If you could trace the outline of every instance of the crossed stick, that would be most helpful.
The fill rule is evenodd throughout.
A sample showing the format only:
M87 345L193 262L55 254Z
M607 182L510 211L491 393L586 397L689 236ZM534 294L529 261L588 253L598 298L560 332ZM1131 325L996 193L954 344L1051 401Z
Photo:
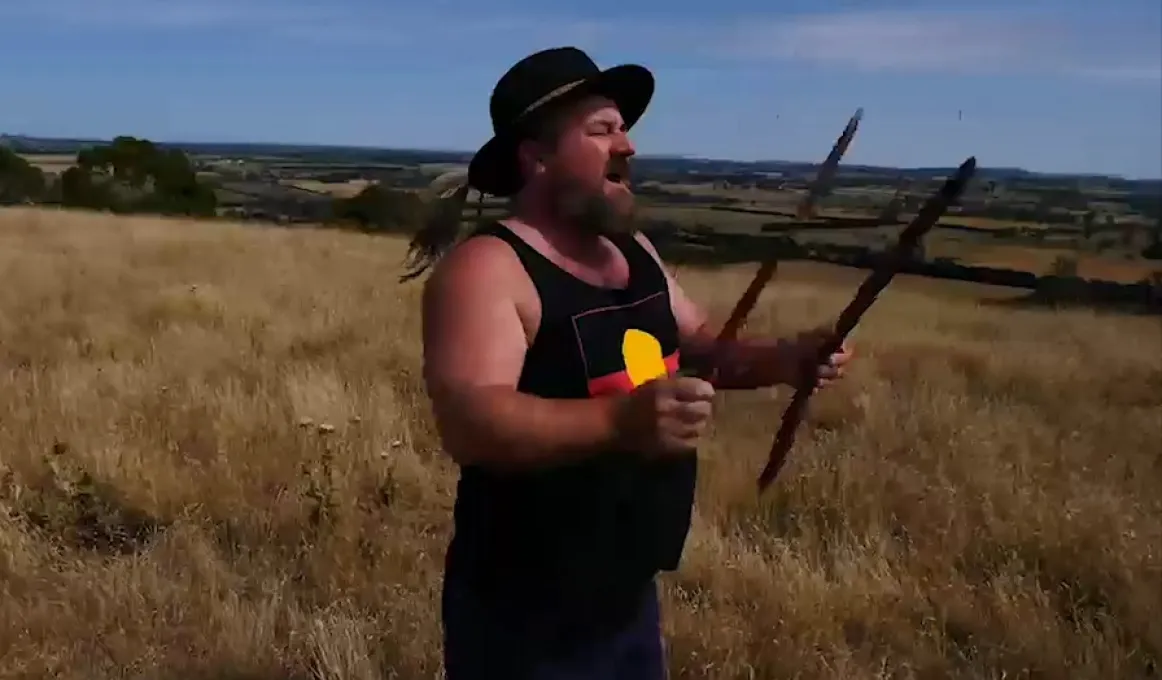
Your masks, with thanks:
M880 292L887 286L924 235L935 225L951 205L963 193L976 168L976 157L970 157L959 166L956 173L945 181L940 190L929 198L919 213L901 233L895 246L886 256L880 266L873 270L860 286L852 300L841 313L829 342L821 348L815 361L809 366L804 367L804 374L789 405L784 413L781 425L771 449L767 464L757 481L760 493L776 478L794 441L795 431L805 415L808 400L814 390L815 368L841 347L844 340L875 301Z
M844 341L892 278L923 236L935 225L951 205L962 194L975 171L976 158L970 156L926 203L914 219L901 233L895 246L876 269L862 283L853 299L841 313L829 342L820 349L817 360L805 367L795 393L784 414L765 467L757 481L760 493L776 478L793 444L795 432L806 414L807 403L814 389L816 367L839 349ZM849 146L862 118L862 107L851 118L823 164L798 209L799 216L811 216L818 198L826 194L839 162ZM737 303L716 340L718 347L724 347L735 340L763 289L773 277L779 263L775 257L763 263ZM712 369L711 378L712 383L717 370Z
M836 141L799 206L797 211L800 216L810 216L814 211L815 204L819 197L825 195L829 185L835 174L840 160L847 150L857 130L863 115L863 109L859 108L852 116ZM778 260L773 257L761 265L755 276L736 304L717 339L720 347L735 340L747 317L754 307L761 292L776 272Z

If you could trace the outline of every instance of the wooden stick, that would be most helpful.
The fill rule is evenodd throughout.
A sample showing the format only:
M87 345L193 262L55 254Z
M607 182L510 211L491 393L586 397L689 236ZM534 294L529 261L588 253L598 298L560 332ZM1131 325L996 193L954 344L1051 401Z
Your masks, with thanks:
M720 350L736 339L748 316L755 306L762 291L773 277L777 269L778 261L774 256L761 265L754 277L736 304L716 340L716 345ZM800 214L813 212L816 200L825 193L834 175L840 160L847 150L857 130L863 115L863 109L859 108L851 117L821 166L798 209ZM717 369L712 363L705 377L712 383L717 376Z
M767 464L759 477L758 484L760 493L776 478L794 441L795 431L806 413L807 402L813 391L817 367L840 348L844 340L875 301L880 292L887 286L922 238L939 220L964 191L976 168L976 157L970 157L960 166L955 174L947 180L938 192L929 198L919 213L901 233L895 246L882 263L863 282L852 300L839 316L832 339L821 349L815 362L804 368L804 376L783 416L781 425L772 447Z

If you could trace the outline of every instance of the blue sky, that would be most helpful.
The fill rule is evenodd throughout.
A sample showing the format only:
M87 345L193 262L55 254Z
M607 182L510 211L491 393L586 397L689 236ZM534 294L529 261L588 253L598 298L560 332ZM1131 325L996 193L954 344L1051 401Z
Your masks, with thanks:
M603 66L632 60L654 69L659 83L653 104L633 134L641 154L683 154L740 159L820 160L854 108L866 110L860 133L846 158L851 163L952 166L974 153L985 166L1019 166L1041 171L1114 173L1135 177L1162 177L1162 3L1157 0L1000 0L910 2L771 0L568 2L434 0L405 4L376 0L0 0L0 132L50 136L106 137L129 134L165 141L252 141L474 149L490 135L486 101L497 78L512 62L540 48L569 44L585 48Z

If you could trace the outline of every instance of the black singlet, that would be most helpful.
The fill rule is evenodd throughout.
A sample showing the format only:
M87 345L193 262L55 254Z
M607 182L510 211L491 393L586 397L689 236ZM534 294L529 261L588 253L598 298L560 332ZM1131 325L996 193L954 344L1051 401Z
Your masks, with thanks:
M695 455L663 461L648 461L631 451L609 453L570 464L517 473L501 473L479 466L462 467L454 513L455 531L447 556L447 578L460 578L482 593L493 593L509 606L520 606L525 600L556 608L584 608L635 596L658 572L677 569L690 524L697 468ZM542 307L542 320L527 354L518 387L521 392L552 399L581 399L630 389L648 379L680 369L679 338L664 272L649 252L631 235L611 239L629 263L630 281L625 289L605 289L587 283L558 267L501 224L492 222L469 237L494 236L510 244L535 286Z

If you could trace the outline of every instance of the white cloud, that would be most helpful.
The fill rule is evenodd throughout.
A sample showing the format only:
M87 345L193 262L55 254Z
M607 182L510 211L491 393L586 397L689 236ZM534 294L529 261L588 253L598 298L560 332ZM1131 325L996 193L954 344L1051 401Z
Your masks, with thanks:
M1162 64L1152 66L1147 65L1139 66L1083 68L1074 71L1077 75L1098 80L1117 82L1148 82L1157 83L1162 82Z
M588 23L524 16L482 15L460 6L448 7L450 3L430 0L422 6L392 7L369 0L367 4L318 0L0 0L0 24L22 22L26 26L49 26L71 30L110 31L130 33L165 31L174 33L244 31L252 37L282 39L333 46L370 46L389 47L422 44L440 45L477 36L508 36L559 32L582 39L591 32Z
M999 25L980 17L960 17L938 14L881 12L808 16L786 22L777 22L741 27L724 49L726 53L746 58L787 58L848 65L874 70L940 70L970 68L982 64L996 65L1028 52L1028 45L1021 39L1022 27L1016 23Z
M1162 70L1162 36L1149 26L1112 14L1087 17L1087 21L1029 9L993 10L909 10L851 11L774 17L766 16L730 17L707 23L680 19L606 22L597 35L603 48L620 49L630 45L634 53L683 56L699 55L709 60L745 63L798 62L871 72L991 74L1053 74L1125 82L1159 81Z
M785 21L751 21L726 31L715 40L715 51L726 57L748 60L776 59L805 61L872 71L991 73L1054 73L1118 80L1158 80L1162 67L1162 48L1156 35L1126 31L1124 26L1074 26L1054 16L1029 12L993 11L897 11L855 12L801 16Z
M725 17L711 21L680 18L630 20L606 15L596 18L540 14L483 14L466 0L432 0L406 8L377 3L313 0L0 0L0 24L16 19L90 29L175 31L241 29L253 35L335 45L393 47L423 45L454 45L484 39L503 50L522 48L526 45L576 44L602 51L631 51L645 59L671 55L729 62L797 61L865 71L1056 74L1119 82L1162 82L1162 40L1156 32L1110 13L1099 22L1069 23L1058 13L1028 9L852 11L778 17L769 16Z

